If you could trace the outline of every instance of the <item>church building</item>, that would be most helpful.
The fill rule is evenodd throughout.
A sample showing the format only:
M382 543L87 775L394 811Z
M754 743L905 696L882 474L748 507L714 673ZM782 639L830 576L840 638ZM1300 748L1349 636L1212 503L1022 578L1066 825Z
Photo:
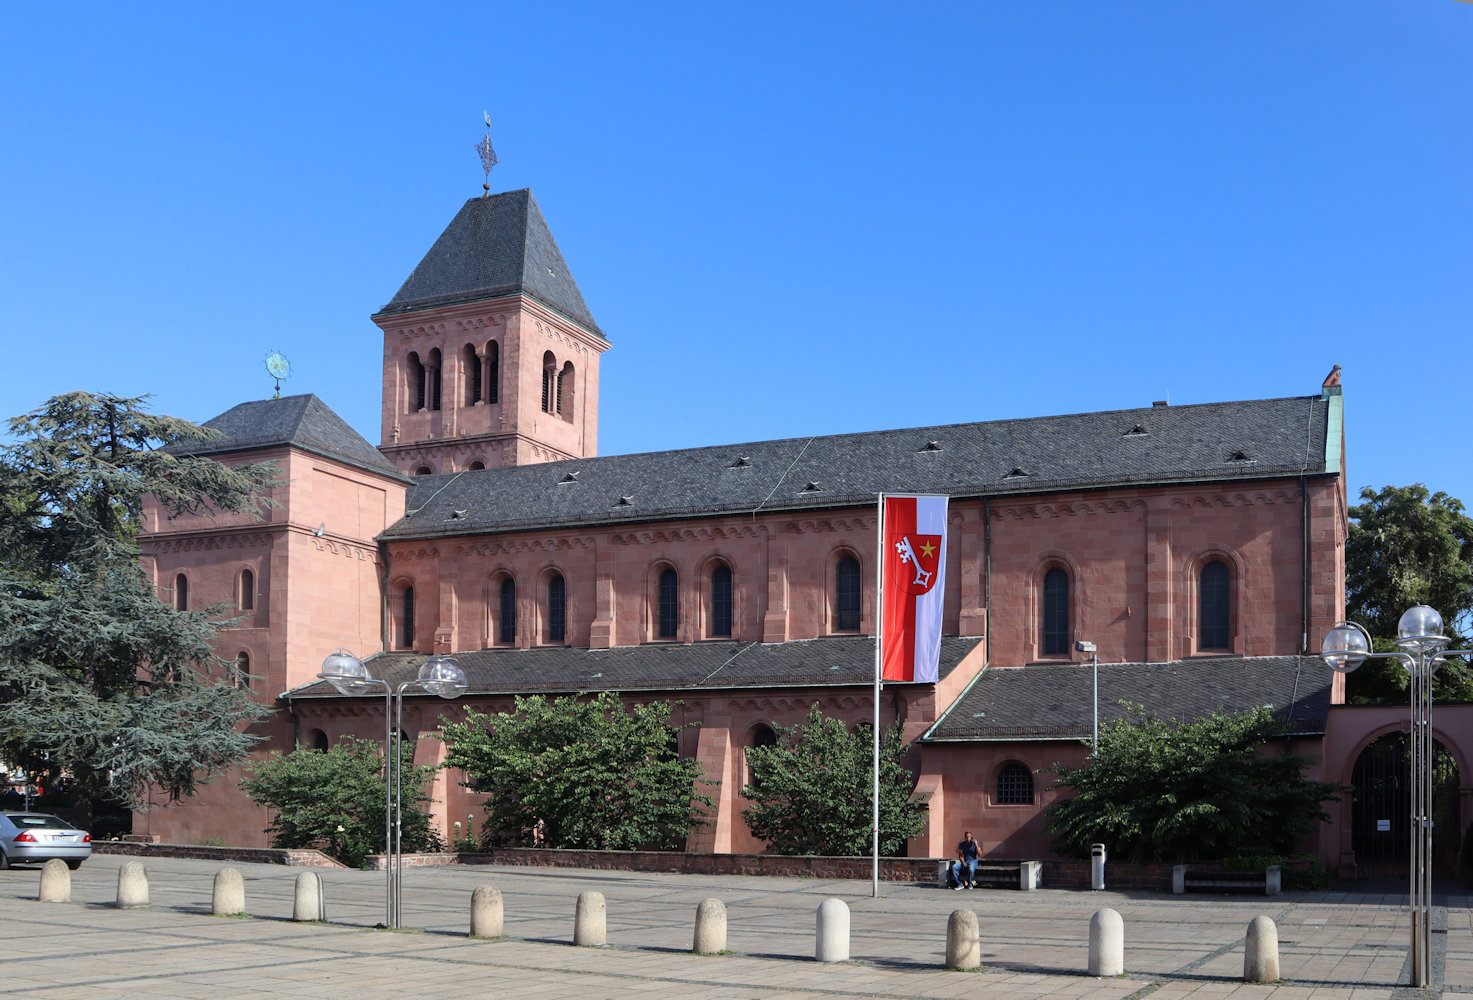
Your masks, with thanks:
M325 656L342 647L363 658L374 675L397 685L431 654L454 655L471 685L457 702L407 693L404 726L421 763L443 759L439 719L511 708L516 695L617 691L627 702L672 701L683 754L701 761L717 804L686 846L691 852L760 852L743 819L744 750L801 721L814 703L852 723L873 718L877 494L945 494L950 500L940 673L936 683L886 683L881 722L902 724L928 827L908 845L911 856L947 856L966 828L992 857L1051 858L1044 821L1053 764L1082 762L1095 710L1094 669L1076 642L1097 647L1099 718L1117 719L1131 702L1169 719L1267 705L1293 725L1292 748L1315 759L1314 776L1351 785L1354 760L1374 737L1396 731L1396 716L1365 716L1336 736L1344 683L1315 654L1326 631L1342 618L1347 506L1341 385L1336 374L1304 396L1003 420L600 457L597 453L600 356L613 345L597 324L530 190L470 199L373 321L383 331L382 438L374 447L313 394L243 403L208 421L223 437L190 449L230 464L274 460L281 480L265 517L150 518L142 543L160 591L185 608L229 604L241 618L219 636L219 654L238 661L271 713L259 753L383 736L382 696L343 696L315 678ZM265 845L268 814L244 797L231 773L183 803L140 811L133 828L168 842ZM1356 862L1348 795L1311 849L1352 872ZM458 773L441 772L433 790L438 829L481 810Z

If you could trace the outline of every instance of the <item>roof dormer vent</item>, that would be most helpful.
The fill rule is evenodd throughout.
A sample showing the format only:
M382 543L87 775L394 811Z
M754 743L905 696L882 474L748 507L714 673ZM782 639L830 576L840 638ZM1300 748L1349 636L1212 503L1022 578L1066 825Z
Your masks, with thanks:
M1228 462L1233 463L1251 463L1257 461L1247 452L1240 449L1232 452L1228 458Z
M810 481L803 488L802 492L819 492L824 490L821 484L815 481Z
M919 450L922 452L938 452L943 450L939 439L931 439Z
M728 468L734 468L749 467L753 464L748 456L738 456L736 459L729 463Z
M633 506L634 496L621 496L614 506L619 507Z
M1127 437L1141 437L1149 435L1149 431L1145 428L1143 424L1137 423L1122 436Z
M574 470L566 473L559 482L559 484L575 483L579 481L578 477L581 470Z
M1016 466L1008 473L1004 477L1004 479L1010 479L1030 476L1031 472L1025 468L1020 466Z

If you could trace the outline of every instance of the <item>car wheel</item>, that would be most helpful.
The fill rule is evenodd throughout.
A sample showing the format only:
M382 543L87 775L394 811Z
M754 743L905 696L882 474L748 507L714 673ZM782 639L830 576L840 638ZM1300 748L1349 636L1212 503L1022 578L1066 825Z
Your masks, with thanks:
M74 871L80 868L83 859L64 859L66 864L69 869Z
M0 870L10 869L10 860L4 850L0 848Z

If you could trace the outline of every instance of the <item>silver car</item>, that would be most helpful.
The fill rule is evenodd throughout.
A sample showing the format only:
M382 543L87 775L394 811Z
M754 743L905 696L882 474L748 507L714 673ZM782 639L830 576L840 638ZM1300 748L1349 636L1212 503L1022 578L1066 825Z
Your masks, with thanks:
M7 869L14 863L40 863L54 858L63 860L70 869L76 870L92 852L91 835L75 828L54 815L28 812L0 812L0 869Z

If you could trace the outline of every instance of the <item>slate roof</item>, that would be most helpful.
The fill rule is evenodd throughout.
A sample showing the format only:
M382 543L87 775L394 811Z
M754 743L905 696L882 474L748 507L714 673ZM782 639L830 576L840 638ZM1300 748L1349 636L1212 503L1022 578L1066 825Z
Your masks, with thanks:
M377 315L382 316L521 293L528 296L602 337L538 206L529 188L467 201L388 304Z
M402 480L407 478L313 393L242 403L203 424L223 433L224 437L214 440L170 446L167 450L174 454L215 454L288 445L335 459L368 471Z
M408 515L385 532L386 538L424 538L559 526L596 525L763 510L796 510L873 503L878 492L931 493L958 496L1003 495L1164 483L1248 480L1325 472L1327 402L1321 396L1123 410L791 439L575 460L416 477L407 502Z
M1126 716L1122 701L1142 705L1159 718L1185 720L1206 716L1219 706L1233 713L1262 705L1273 705L1277 716L1295 723L1297 732L1321 735L1328 712L1332 672L1318 656L1204 658L1160 663L1104 664L1099 665L1099 702L1101 723ZM1088 665L1036 666L986 670L927 735L927 741L999 741L1089 738L1092 729L1093 695L1092 671Z
M735 641L648 644L600 650L572 647L540 647L529 649L493 649L453 654L466 674L470 694L541 693L555 694L602 691L704 691L728 689L872 685L874 665L873 637L825 637L770 644ZM365 661L373 675L394 685L414 677L426 655L414 653L380 653ZM941 639L940 676L944 677L981 644L981 638L948 636ZM287 692L294 698L343 697L323 681ZM360 697L383 697L381 691Z

